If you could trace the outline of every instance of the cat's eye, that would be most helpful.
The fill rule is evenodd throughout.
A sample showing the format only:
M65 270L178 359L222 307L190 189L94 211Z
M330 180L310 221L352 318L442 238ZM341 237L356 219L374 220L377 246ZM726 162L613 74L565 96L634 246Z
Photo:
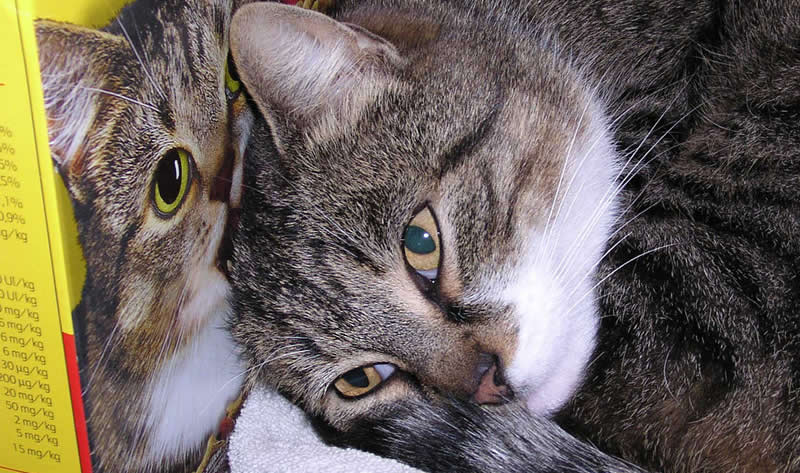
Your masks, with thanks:
M154 175L153 196L153 202L158 213L164 217L169 217L175 214L185 197L191 182L192 167L190 154L185 150L179 148L168 151L159 162Z
M431 282L435 281L438 277L441 255L441 250L438 225L434 215L430 208L426 206L416 214L405 228L403 236L403 249L406 262L415 272Z
M341 396L348 398L357 398L372 391L389 378L397 370L393 365L386 363L378 363L373 365L356 368L345 373L334 382L334 387Z
M225 69L225 83L227 91L232 95L237 95L241 88L241 83L237 72L236 67L231 55L229 54L226 62Z

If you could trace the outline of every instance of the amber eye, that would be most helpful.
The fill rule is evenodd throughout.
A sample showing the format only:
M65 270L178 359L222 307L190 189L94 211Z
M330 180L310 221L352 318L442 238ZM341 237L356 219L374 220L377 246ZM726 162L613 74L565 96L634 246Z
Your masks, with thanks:
M167 218L175 214L183 201L191 184L192 162L191 155L185 150L177 148L169 151L163 156L156 169L153 180L153 203L160 216Z
M416 272L430 281L435 281L438 276L441 252L438 225L430 208L426 206L414 216L405 229L403 237L403 248L406 261Z
M225 82L226 88L229 94L233 96L237 95L241 88L241 84L236 68L234 61L233 63L232 55L229 54L226 62L225 71Z
M372 365L356 368L345 373L333 383L335 388L342 396L348 398L356 398L368 393L373 390L392 375L397 370L393 365L386 363L380 363Z

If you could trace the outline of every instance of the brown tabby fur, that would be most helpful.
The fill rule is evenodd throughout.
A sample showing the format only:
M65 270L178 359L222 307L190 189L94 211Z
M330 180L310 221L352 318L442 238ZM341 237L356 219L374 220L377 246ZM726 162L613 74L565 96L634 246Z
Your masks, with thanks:
M469 340L497 331L509 347L515 341L501 306L458 304L479 285L487 266L520 258L506 219L542 209L535 199L518 198L512 181L496 177L529 171L542 179L527 182L545 201L553 199L550 157L562 151L557 126L574 131L572 98L596 87L614 119L614 140L626 163L624 188L617 197L623 214L595 277L602 315L597 347L582 387L557 417L570 431L643 466L665 472L792 472L800 469L799 434L800 327L797 270L800 265L799 153L800 93L800 4L796 1L636 1L428 2L409 0L342 1L333 13L342 43L361 33L363 57L318 89L307 85L308 101L290 102L275 86L289 82L262 52L272 43L245 25L233 28L233 52L242 64L243 78L272 129L258 129L251 168L252 202L236 254L237 323L232 328L266 381L319 417L335 441L359 445L433 471L596 471L599 467L563 443L550 443L552 458L542 447L558 433L517 411L503 428L488 408L464 405L464 390L429 366L466 374L468 368L437 354L441 346L469 352ZM400 235L417 205L424 201L457 202L442 210L446 276L438 306L426 307L397 262ZM350 367L389 359L403 372L373 394L353 402L338 398L329 384ZM580 84L574 95L541 79L557 69L564 84ZM507 118L532 111L548 118L541 127ZM530 153L529 169L512 166L519 150L546 149L552 153ZM533 104L512 100L515 85L537 96ZM530 52L538 48L547 52L545 60ZM557 463L572 452L574 464ZM456 397L440 404L442 392ZM348 85L353 70L363 75ZM313 62L314 50L299 56ZM476 459L484 451L496 460ZM500 108L496 122L486 118Z

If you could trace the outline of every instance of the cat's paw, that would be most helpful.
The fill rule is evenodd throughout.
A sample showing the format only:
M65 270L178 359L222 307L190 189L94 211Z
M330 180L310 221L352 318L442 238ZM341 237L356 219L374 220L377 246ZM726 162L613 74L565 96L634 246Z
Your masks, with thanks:
M335 0L283 0L283 3L297 6L303 8L318 11L322 13L325 13L331 9L335 4Z

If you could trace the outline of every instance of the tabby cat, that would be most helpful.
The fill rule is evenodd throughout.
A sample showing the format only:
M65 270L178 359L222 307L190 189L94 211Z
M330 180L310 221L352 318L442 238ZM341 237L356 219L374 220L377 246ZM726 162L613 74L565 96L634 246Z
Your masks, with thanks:
M239 394L243 367L223 321L228 315L230 240L241 197L242 155L252 119L238 84L227 72L228 32L233 3L228 0L139 0L128 6L101 31L39 19L36 26L52 156L72 199L87 270L81 302L73 315L82 338L79 349L95 471L132 472L193 471L208 435L216 430L228 403Z
M522 464L540 471L596 471L594 467L635 471L572 438L540 416L556 411L576 389L593 349L598 317L592 278L616 217L615 180L621 170L601 100L568 61L504 32L522 28L509 14L507 28L483 31L437 3L406 4L420 10L388 16L364 1L345 18L359 26L272 4L247 5L238 12L232 27L232 48L241 77L265 118L254 129L245 166L247 186L233 272L236 313L231 328L259 375L334 430L332 436L342 442L342 432L371 441L384 437L367 426L384 426L388 436L413 432L409 444L394 451L363 445L431 469L498 468L475 449L472 455L421 455L416 451L452 438L441 430L479 417L463 399L491 405L513 397L524 401L535 414L507 407L507 418L520 417L536 440L522 437L512 428L493 437L501 445L534 445L519 462L509 458L506 471L517 471ZM496 44L494 57L475 56L469 49L478 44ZM450 448L470 449L470 442L448 441ZM434 402L448 413L441 422L431 406ZM436 424L437 428L401 421L413 418ZM450 434L469 438L467 426ZM452 396L454 405L437 403ZM531 133L547 139L530 140Z
M661 472L796 471L798 467L798 298L799 173L800 57L796 2L636 2L631 0L507 2L497 1L354 0L338 2L333 19L265 4L245 6L233 19L231 47L243 81L265 119L256 123L248 152L242 226L234 247L234 336L245 348L255 381L275 387L310 413L333 442L359 446L430 471L626 471L626 466L567 436L543 416L552 416L605 450Z

